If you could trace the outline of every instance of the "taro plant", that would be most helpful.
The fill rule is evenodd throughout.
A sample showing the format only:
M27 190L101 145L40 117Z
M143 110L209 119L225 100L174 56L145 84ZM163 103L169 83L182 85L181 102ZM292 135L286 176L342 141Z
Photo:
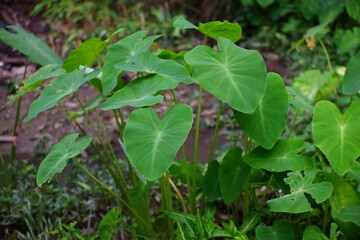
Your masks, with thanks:
M355 99L359 91L358 54L349 61L343 82L343 94L354 94L352 101L343 115L335 104L325 100L315 103L295 88L286 88L282 77L275 73L268 73L263 59L258 51L241 48L236 43L241 37L241 28L237 23L215 22L195 25L181 18L173 24L180 29L195 29L205 34L204 45L197 46L184 54L171 53L164 59L162 54L149 52L150 47L159 36L147 36L144 31L134 33L107 47L103 66L91 67L111 40L89 39L71 52L62 65L46 65L25 81L14 100L40 86L48 79L53 79L42 91L40 95L31 105L25 121L30 121L46 110L60 105L76 125L81 133L70 134L54 145L45 159L41 162L37 175L37 183L40 187L62 171L70 159L75 158L90 144L114 181L115 186L107 186L79 162L85 173L112 195L122 209L108 227L108 235L99 235L100 239L110 239L116 229L118 216L129 216L134 227L129 233L135 239L310 239L359 239L359 199L356 187L359 183L360 127L360 101ZM208 91L219 101L215 129L207 163L199 163L198 154L201 105L203 91ZM235 119L245 135L222 155L215 157L214 153L220 122L220 117L225 106L233 109ZM125 157L117 156L98 110L112 111L120 134L117 141L122 148ZM196 84L198 88L198 99L195 118L192 110L187 104L179 104L174 93L180 82L184 85ZM289 118L289 109L304 111L313 116L310 129L315 140L302 138L294 131L296 115ZM86 104L76 92L87 81L100 93L95 99ZM80 112L70 113L60 101L71 95L75 96L81 108ZM195 127L194 156L188 160L184 144L192 127ZM94 138L89 136L76 118L84 114L92 129ZM168 111L159 116L152 106L163 101L168 101ZM136 72L136 77L127 84L120 77L126 72ZM122 110L125 105L135 108L125 121ZM90 115L91 111L95 113L100 125L99 130ZM206 44L208 36L218 43L211 47ZM173 97L170 101L162 96L166 90ZM178 151L182 151L182 159L175 159ZM220 218L220 212L226 212L226 220ZM155 194L160 197L160 205L156 199Z

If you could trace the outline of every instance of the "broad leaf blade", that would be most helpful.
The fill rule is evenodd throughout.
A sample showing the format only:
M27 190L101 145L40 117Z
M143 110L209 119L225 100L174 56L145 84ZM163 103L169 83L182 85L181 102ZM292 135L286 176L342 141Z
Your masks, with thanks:
M342 175L348 171L352 166L354 162L360 155L360 124L359 126L360 118L360 101L355 102L349 107L344 115L342 115L339 109L332 103L328 101L321 101L316 104L313 119L312 125L315 145L324 153L329 161L332 168L340 175Z
M124 131L124 145L131 162L140 173L147 179L151 181L160 177L172 164L177 152L186 139L191 128L193 120L192 111L189 106L182 104L177 104L171 108L161 121L152 108L144 108L133 111L130 115Z
M347 65L345 75L343 81L342 89L343 93L349 95L356 94L360 89L360 52L354 56L352 57Z
M178 17L180 18L176 19L174 23L173 22L174 27L181 29L197 29L197 27L195 25L188 21L183 17Z
M276 222L271 226L267 226L263 223L257 226L255 233L256 233L256 239L259 240L294 240L295 238L295 234L293 226L289 223L286 222L282 220L278 221L274 221Z
M256 212L249 214L246 218L242 224L239 229L239 234L245 234L249 231L253 229L259 223L261 215L260 212Z
M235 111L235 118L240 127L261 146L267 149L271 149L277 141L284 129L285 128L288 116L289 105L288 98L284 83L280 75L273 73L268 73L267 78L267 85L265 93L256 110L252 115L241 113Z
M120 40L111 46L109 48L104 60L103 75L102 80L103 92L104 96L109 95L112 90L116 87L118 75L123 71L114 67L118 64L125 63L129 62L128 57L134 56L142 52L146 52L151 46L154 40L161 36L152 36L145 39L146 33L145 31L141 31L133 34Z
M200 23L198 28L196 29L207 36L216 40L220 37L223 37L228 39L232 41L233 42L237 42L242 36L242 30L241 26L237 23L230 23L229 21L225 20L224 22L216 21L209 22L204 24Z
M91 67L101 53L105 48L108 43L107 41L102 41L101 39L95 38L91 38L82 43L79 47L71 51L68 56L65 60L63 66L64 70L65 68L67 72L75 71L74 70L78 69L80 65L84 66Z
M29 57L32 62L38 63L43 66L49 64L61 64L62 62L61 58L49 47L43 39L38 38L34 35L25 31L25 30L18 26L7 26L16 32L16 34L12 34L4 29L0 29L0 39L12 47L16 49L25 55Z
M323 233L322 232L320 228L316 226L312 225L311 225L307 227L306 228L303 234L303 240L328 240L327 236Z
M209 202L215 201L217 199L221 197L218 174L219 170L219 165L218 161L214 160L209 164L206 172L204 176L203 184L203 188L204 192L207 197Z
M233 147L227 152L222 161L219 168L219 184L221 193L225 203L227 204L230 203L238 198L246 181L247 177L250 172L251 168L242 160L242 151L240 147Z
M198 46L189 52L185 54L185 60L191 67L194 79L205 89L210 92L219 99L227 103L235 110L249 114L253 113L265 92L266 84L266 68L263 60L260 54L256 51L243 49L237 46L229 40L221 37L218 37L218 45L221 51L217 51L207 46Z
M117 225L121 220L121 218L119 218L121 211L121 209L119 208L112 208L111 210L106 213L99 224L98 231L98 233L100 240L110 240L113 238L114 230L116 229Z
M116 92L106 101L100 105L100 108L104 110L115 109L128 105L135 107L139 107L150 106L160 102L163 100L163 96L158 94L159 91L168 89L172 89L177 86L177 82L168 79L156 74L138 78L132 81L127 85Z
M38 186L41 187L45 182L49 181L53 178L56 173L61 173L65 167L69 159L76 157L79 154L86 149L86 148L90 143L92 139L90 136L85 136L81 138L76 143L75 140L79 134L75 133L76 134L71 134L65 137L52 147L49 154L46 157L41 163L38 170L37 175L36 181Z
M41 94L31 105L27 116L24 120L24 122L27 122L41 112L54 107L57 103L59 101L70 94L78 90L81 85L88 80L90 80L83 76L85 71L85 67L79 71L64 74L53 82L47 86L45 88Z
M356 225L360 227L360 202L357 202L359 203L353 205L347 206L341 209L340 212L335 215L338 218L342 221L345 222L352 222L356 224Z
M313 162L312 158L305 156L299 155L298 153L305 149L305 144L303 140L297 139L292 139L290 140L279 140L271 150L265 149L259 146L255 148L252 152L245 157L244 161L249 165L254 168L265 169L272 172L281 172L289 170L294 171L298 171L303 170L307 167L313 167Z

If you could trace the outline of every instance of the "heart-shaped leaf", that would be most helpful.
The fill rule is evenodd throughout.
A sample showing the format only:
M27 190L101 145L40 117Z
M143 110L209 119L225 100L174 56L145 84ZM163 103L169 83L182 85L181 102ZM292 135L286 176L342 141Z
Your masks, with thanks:
M43 39L38 38L34 35L25 31L24 29L18 26L7 26L7 28L11 29L17 33L15 34L11 33L3 28L0 29L0 39L12 47L16 49L25 55L29 57L32 62L38 63L43 66L50 64L61 64L62 60L46 43Z
M303 140L297 139L292 139L290 140L279 140L271 150L265 149L259 146L255 148L252 152L245 157L244 161L251 167L256 168L265 169L272 172L281 172L289 170L294 171L298 171L303 170L307 167L313 167L313 162L312 158L306 156L298 155L298 153L305 149L305 144Z
M128 105L135 107L139 107L150 106L160 102L163 100L163 96L158 94L159 91L168 89L172 89L177 86L177 82L168 79L156 74L138 78L132 81L127 85L116 92L106 101L100 105L100 108L104 110L115 109Z
M332 103L328 101L321 101L316 104L312 124L315 145L325 154L332 168L340 175L342 175L348 171L352 166L354 162L360 155L360 109L360 101L353 103L347 110L343 116L339 109Z
M235 118L240 127L261 146L267 149L271 149L277 141L284 129L285 128L288 116L289 104L288 97L283 80L277 73L268 73L267 78L267 85L264 97L261 100L255 112L249 115L235 111Z
M333 190L333 185L329 182L324 181L320 183L312 183L316 176L317 171L313 168L307 168L303 176L300 172L293 172L287 173L288 177L283 180L291 186L290 192L292 193L279 198L267 201L268 206L269 204L270 211L277 212L300 213L310 211L312 210L310 204L304 194L304 193L308 193L318 204L324 201L329 198Z
M91 67L101 53L105 48L108 43L108 41L102 41L101 39L95 38L91 38L82 43L80 46L70 52L68 56L64 61L63 68L68 72L70 72L76 70L80 65L84 66Z
M353 95L351 94L356 94L360 89L360 52L356 54L356 55L352 57L347 65L345 75L343 81L342 90L344 94Z
M182 104L177 104L171 108L161 121L152 108L143 108L133 111L130 115L124 131L124 145L131 162L140 173L147 179L151 181L159 178L172 164L176 154L180 147L185 141L192 126L193 118L192 111L189 106Z
M204 24L200 23L198 28L196 29L205 35L213 39L217 40L219 36L220 37L223 37L228 39L232 41L233 42L237 42L242 36L242 30L241 26L237 23L230 23L229 21L225 20L224 22L216 21L209 22Z
M61 173L65 167L69 159L76 157L80 153L85 150L92 140L91 136L85 136L79 139L79 141L75 142L76 138L80 135L77 133L68 135L62 139L56 144L51 148L50 153L46 157L41 163L38 170L36 179L38 187L41 187L45 182L49 181L53 178L56 173Z
M204 192L208 199L208 202L212 202L221 197L218 174L219 172L219 162L215 160L208 165L207 170L204 176L203 181L203 188Z
M253 113L256 109L265 92L266 84L266 68L263 60L259 52L251 50L247 50L239 47L226 38L218 37L218 45L221 51L217 51L207 46L198 46L189 52L185 54L185 61L191 66L193 77L203 88L210 92L219 99L227 103L235 110L249 114Z
M27 122L41 112L54 107L57 103L59 101L70 94L78 90L78 89L83 83L88 80L83 76L85 72L85 67L83 69L69 73L63 75L47 86L45 88L42 92L40 96L30 105L30 108L27 116L24 120L24 122Z
M16 95L15 96L11 98L11 100L15 100L27 93L35 89L40 86L43 82L44 80L59 76L64 74L65 70L58 64L50 64L41 68L27 79L23 81L23 86L18 90Z
M155 73L165 78L178 82L184 82L190 84L195 81L191 78L188 72L183 65L179 64L173 60L165 60L157 57L150 53L144 52L129 58L132 62L128 64L125 63L117 64L116 67L126 71L136 72Z
M103 95L106 96L116 87L118 75L123 71L114 67L121 63L127 63L130 56L134 56L142 52L146 52L150 47L156 38L160 37L159 35L146 38L146 31L141 31L133 34L120 40L111 46L109 48L104 60L103 72L102 81L103 91Z
M322 232L320 228L316 226L312 225L308 226L307 226L303 234L303 240L328 240L327 236L323 233Z
M255 231L257 240L291 240L295 239L295 234L293 226L289 223L286 222L282 220L278 220L274 222L273 226L267 226L263 223L257 226Z
M218 174L219 181L219 185L222 196L226 204L230 203L238 198L249 174L251 169L242 159L242 151L240 147L232 147L226 154L223 158L219 168L219 176Z

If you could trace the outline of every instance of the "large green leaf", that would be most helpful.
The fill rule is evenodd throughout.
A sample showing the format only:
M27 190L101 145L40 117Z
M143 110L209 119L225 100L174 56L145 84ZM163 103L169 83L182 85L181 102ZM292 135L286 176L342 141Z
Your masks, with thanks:
M210 92L219 99L229 104L235 110L249 114L253 113L256 109L265 92L266 84L266 68L263 60L259 52L251 50L247 50L239 47L226 38L218 37L218 45L221 51L217 51L207 46L198 46L189 52L185 54L185 60L191 67L194 79L205 89Z
M117 226L122 219L121 217L120 219L121 209L122 208L112 208L111 210L106 213L99 224L98 231L98 233L100 240L109 240L113 239L113 235L115 230L117 227Z
M269 204L270 211L278 212L299 213L310 211L312 210L310 204L304 194L305 193L310 194L313 199L319 204L329 198L332 192L333 188L332 183L324 181L320 183L312 183L316 176L317 171L313 168L307 168L303 175L299 172L293 172L287 173L288 177L283 180L290 185L292 193L279 198L267 201L268 206Z
M327 236L323 233L322 232L320 228L316 226L313 225L307 226L303 234L302 240L328 240Z
M286 222L282 220L278 220L272 225L274 226L267 226L263 223L257 226L255 231L257 240L294 240L295 238L295 234L293 226L289 223Z
M346 8L347 12L351 18L352 17L355 20L359 22L360 22L360 0L346 0Z
M208 166L205 174L203 180L203 189L206 196L207 196L208 202L212 202L221 197L220 189L219 184L219 176L218 178L219 172L219 162L215 160L213 160Z
M34 35L25 31L25 30L18 26L8 26L7 28L14 30L16 34L11 33L4 29L0 29L0 39L12 47L15 48L22 53L30 58L30 60L41 65L54 64L61 64L62 62L61 58L49 47L43 39L38 38Z
M67 73L58 78L52 83L45 87L41 94L31 105L27 116L24 120L24 122L27 122L41 112L54 107L57 103L59 101L70 94L78 90L81 85L89 79L83 77L85 71L85 67L83 69L69 73Z
M171 165L178 150L186 139L191 128L193 120L192 111L189 106L182 104L177 104L171 108L161 121L152 108L144 108L133 111L130 115L124 131L124 145L131 162L140 173L148 180L155 180L160 177Z
M116 92L106 101L101 104L100 108L104 110L115 109L128 105L135 107L140 107L149 106L153 105L162 101L164 97L158 94L159 91L168 89L172 89L177 86L177 82L168 79L156 74L138 78L132 81L127 85Z
M284 129L286 125L289 107L288 95L282 78L277 73L268 73L267 78L267 85L264 97L261 100L256 110L253 114L246 114L235 111L235 119L241 128L261 146L267 149L271 149L277 141Z
M225 20L224 22L216 21L209 22L204 24L200 23L198 28L196 29L205 35L211 38L216 40L220 37L223 37L228 39L234 42L238 41L242 36L242 30L241 26L237 23L230 23L229 21Z
M36 179L38 187L41 187L45 182L49 181L53 178L56 173L61 173L65 167L69 159L76 157L79 154L86 149L86 148L90 143L92 139L91 136L85 136L81 138L76 142L75 141L80 134L76 133L74 134L70 134L65 137L52 147L49 154L46 157L41 163L38 170Z
M254 168L266 169L266 170L274 172L281 172L289 170L294 171L298 171L303 170L307 167L311 167L314 165L312 158L297 154L305 149L305 144L303 140L297 139L293 139L289 140L279 140L271 150L265 149L259 146L255 148L252 152L245 157L244 161L249 165Z
M292 86L296 88L312 102L317 101L321 99L328 94L335 90L341 83L342 78L334 71L326 71L322 73L318 70L310 70L303 73L298 77L294 81Z
M344 94L349 94L347 95L356 94L359 90L360 92L360 52L356 54L356 55L352 57L347 65L345 75L343 81L342 90Z
M338 218L342 221L345 222L352 222L359 226L360 228L360 202L359 202L356 204L347 206L341 209L340 212L335 215Z
M68 56L64 61L63 68L68 72L70 72L76 70L80 65L84 66L91 67L101 53L105 48L108 43L108 41L102 41L101 39L95 38L91 38L82 43L79 47L71 51Z
M65 70L58 64L50 64L41 68L27 79L23 81L23 86L19 88L16 95L11 100L15 100L27 93L35 89L40 86L43 82L44 80L59 76L64 74Z
M332 103L328 101L321 101L316 104L312 124L315 145L325 154L332 168L340 175L342 175L348 171L352 166L354 162L360 155L360 109L360 101L353 103L347 110L343 116L339 109Z
M190 77L189 73L184 66L180 64L173 60L165 60L157 57L150 53L144 52L130 58L128 59L132 61L127 64L125 63L117 64L116 67L126 71L137 72L143 72L153 74L151 73L156 73L165 78L178 82L184 82L190 84L195 81Z
M221 193L225 203L227 204L232 202L238 198L246 181L251 169L242 159L242 151L240 147L232 147L226 154L223 158L219 168L218 176L219 180L219 185Z
M106 96L116 87L117 83L117 79L122 70L114 67L118 64L125 63L129 62L128 57L137 55L142 52L146 52L151 46L155 39L161 36L158 35L145 38L147 33L145 31L141 31L133 34L120 40L111 46L109 48L104 60L103 73L102 79L103 93Z
M360 200L357 193L351 184L350 184L343 178L339 176L335 173L331 173L326 175L327 180L332 183L334 189L332 194L330 198L331 213L332 217L339 226L341 230L347 238L352 240L359 239L360 227L355 224L351 222L344 222L340 220L336 215L341 212L344 208L360 203Z

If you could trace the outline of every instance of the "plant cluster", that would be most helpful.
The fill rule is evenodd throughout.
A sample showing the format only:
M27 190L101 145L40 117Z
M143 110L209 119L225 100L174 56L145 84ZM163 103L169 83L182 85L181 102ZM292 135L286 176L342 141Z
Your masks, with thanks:
M1 39L22 52L31 60L44 66L23 82L13 100L20 100L23 95L49 82L43 89L40 95L30 106L25 122L32 120L44 111L60 105L79 129L79 133L68 134L56 144L39 166L36 179L37 185L41 188L65 168L69 160L75 158L82 170L114 198L120 205L106 214L99 227L99 233L88 237L73 225L57 232L80 239L95 238L110 239L127 218L131 220L133 228L122 229L135 239L291 239L358 239L360 226L359 195L356 189L360 179L360 164L357 160L360 155L360 103L359 98L360 82L359 77L360 53L352 56L344 72L331 69L327 72L314 71L295 80L292 87L286 87L281 76L275 73L268 73L263 59L258 51L241 48L235 44L242 36L242 28L236 23L213 21L197 26L180 17L173 25L180 29L193 29L205 35L204 43L186 52L175 53L170 50L150 52L150 47L160 35L150 36L144 31L137 32L125 37L108 47L113 37L122 31L117 31L105 40L95 38L89 39L70 52L64 62L42 41L18 27L11 27L17 34L1 30ZM203 165L199 164L198 151L202 96L204 90L211 93L219 102L218 113L208 162ZM245 134L240 143L236 142L222 156L214 157L215 145L224 103L233 109L236 121ZM100 129L96 128L88 112L93 111L98 115L98 110L113 111L119 133L118 141L125 155L125 167L115 152L100 116ZM110 186L102 181L82 163L76 159L88 146L92 147L113 180L115 186ZM198 84L198 102L195 119L192 108L185 104L179 104L174 92L179 84ZM87 81L99 92L98 97L86 104L82 102L76 92ZM82 108L81 112L71 113L61 104L61 100L73 94ZM184 144L192 127L196 128L193 159L187 159ZM152 106L164 100L163 94L166 90L172 94L168 110L159 117ZM101 143L98 147L76 119L83 114L91 125L96 139ZM324 99L334 92L338 95L348 95L348 102L342 106L344 113L332 102ZM126 72L135 72L137 77L125 85L121 77ZM96 69L91 68L105 48L104 64ZM122 116L122 109L125 105L134 107L126 122ZM293 130L298 125L309 124L301 134ZM207 47L207 38L216 39L216 46ZM298 122L298 116L307 116L310 122ZM174 161L179 149L182 153L182 159ZM225 221L220 219L221 215L226 215Z

